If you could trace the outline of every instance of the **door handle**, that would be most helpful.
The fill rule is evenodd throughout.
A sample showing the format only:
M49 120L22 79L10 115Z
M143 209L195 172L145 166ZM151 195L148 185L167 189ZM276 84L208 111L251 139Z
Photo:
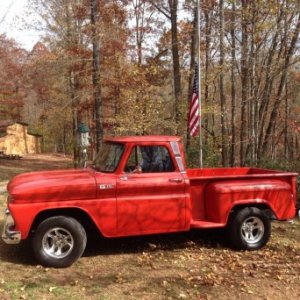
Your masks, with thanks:
M181 178L173 178L169 179L169 182L178 183L184 182L183 181L183 179Z
M121 176L120 179L122 181L127 181L128 180L128 176L124 175L126 176Z

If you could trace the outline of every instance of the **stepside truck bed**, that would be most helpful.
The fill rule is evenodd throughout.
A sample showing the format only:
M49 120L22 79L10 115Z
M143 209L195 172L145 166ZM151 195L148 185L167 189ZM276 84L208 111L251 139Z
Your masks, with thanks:
M190 181L191 208L192 218L192 227L205 227L206 221L209 228L215 222L215 227L222 227L226 225L227 221L226 217L229 210L233 209L236 205L246 205L250 200L269 208L274 212L277 219L282 220L295 217L295 204L291 205L291 202L295 203L296 193L296 181L297 173L286 172L254 168L205 168L203 169L187 169L187 174ZM292 189L292 195L289 193Z

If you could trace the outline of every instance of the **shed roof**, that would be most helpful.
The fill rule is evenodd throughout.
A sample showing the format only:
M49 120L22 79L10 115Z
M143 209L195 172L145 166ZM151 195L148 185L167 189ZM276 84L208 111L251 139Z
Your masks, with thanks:
M16 121L6 120L0 120L0 129L5 128L14 124L19 124L24 126L28 126L28 123Z

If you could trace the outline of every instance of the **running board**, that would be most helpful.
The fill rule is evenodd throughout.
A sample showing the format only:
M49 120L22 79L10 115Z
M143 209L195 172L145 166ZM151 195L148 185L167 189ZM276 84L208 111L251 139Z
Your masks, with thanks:
M198 220L192 220L190 226L190 228L199 228L197 229L206 228L219 228L224 227L227 225L223 223L218 223L206 221Z

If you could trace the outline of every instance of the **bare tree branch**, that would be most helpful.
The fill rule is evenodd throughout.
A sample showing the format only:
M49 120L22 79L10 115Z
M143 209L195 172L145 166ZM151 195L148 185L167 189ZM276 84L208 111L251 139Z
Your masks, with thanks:
M4 13L0 20L0 24L2 24L5 20L7 16L7 15L9 12L14 3L14 1L12 1Z
M157 5L153 0L149 0L150 3L160 12L167 18L171 20L171 15L170 13L165 7Z

